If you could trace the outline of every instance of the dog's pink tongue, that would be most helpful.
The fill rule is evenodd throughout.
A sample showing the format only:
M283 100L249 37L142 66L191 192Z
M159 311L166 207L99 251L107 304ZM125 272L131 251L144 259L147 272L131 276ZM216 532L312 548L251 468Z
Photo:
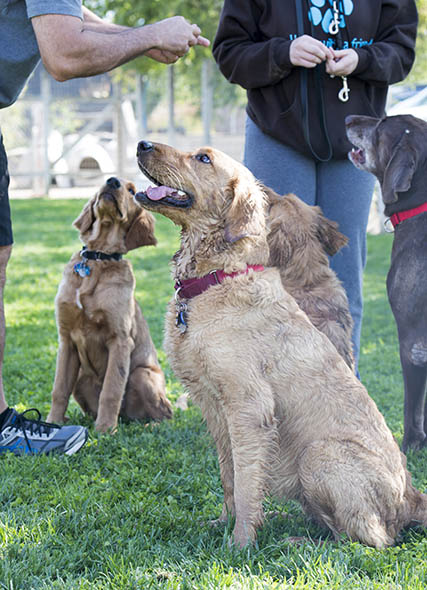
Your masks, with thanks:
M147 188L146 193L149 199L152 200L157 201L169 196L173 195L176 191L173 189L169 187L165 186L159 186L157 187L151 187Z

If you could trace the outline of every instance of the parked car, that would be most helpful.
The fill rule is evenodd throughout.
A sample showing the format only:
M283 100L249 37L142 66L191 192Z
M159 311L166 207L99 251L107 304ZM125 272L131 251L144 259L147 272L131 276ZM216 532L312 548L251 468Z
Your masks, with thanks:
M427 121L427 86L419 90L404 100L400 100L387 109L387 115L410 114L423 120Z

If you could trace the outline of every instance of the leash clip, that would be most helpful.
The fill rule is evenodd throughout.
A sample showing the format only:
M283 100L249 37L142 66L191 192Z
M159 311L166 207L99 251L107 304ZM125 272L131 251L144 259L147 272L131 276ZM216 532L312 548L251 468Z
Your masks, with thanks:
M349 98L350 89L347 82L347 78L346 76L342 76L343 84L343 88L339 91L338 96L339 100L343 102L348 102Z

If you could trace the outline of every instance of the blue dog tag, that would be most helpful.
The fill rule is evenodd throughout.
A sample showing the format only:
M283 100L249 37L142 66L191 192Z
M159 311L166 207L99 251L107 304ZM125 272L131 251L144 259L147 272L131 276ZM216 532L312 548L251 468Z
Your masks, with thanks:
M78 263L76 263L73 268L74 272L83 278L90 275L90 268L86 263L82 262Z

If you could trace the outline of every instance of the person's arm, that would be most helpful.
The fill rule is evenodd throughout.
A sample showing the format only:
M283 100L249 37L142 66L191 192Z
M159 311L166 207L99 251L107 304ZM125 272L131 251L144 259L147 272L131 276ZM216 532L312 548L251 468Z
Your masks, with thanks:
M207 46L210 42L200 35L200 30L197 25L188 23L182 16L171 17L153 24L136 28L120 27L106 23L101 24L92 12L83 9L84 20L69 15L49 14L33 17L32 22L43 63L51 75L60 82L77 77L86 77L106 72L144 54L164 63L173 63L180 57L186 54L190 47L198 44Z
M388 0L382 2L382 9L378 32L372 44L359 48L340 51L334 51L336 62L327 62L327 72L336 75L351 75L356 76L373 85L386 86L402 80L407 76L413 64L415 57L415 44L418 20L416 5L414 0Z
M84 28L87 30L91 30L100 32L105 33L116 33L124 30L128 28L124 26L115 24L116 23L110 23L97 16L97 15L84 6L82 6L83 20Z

